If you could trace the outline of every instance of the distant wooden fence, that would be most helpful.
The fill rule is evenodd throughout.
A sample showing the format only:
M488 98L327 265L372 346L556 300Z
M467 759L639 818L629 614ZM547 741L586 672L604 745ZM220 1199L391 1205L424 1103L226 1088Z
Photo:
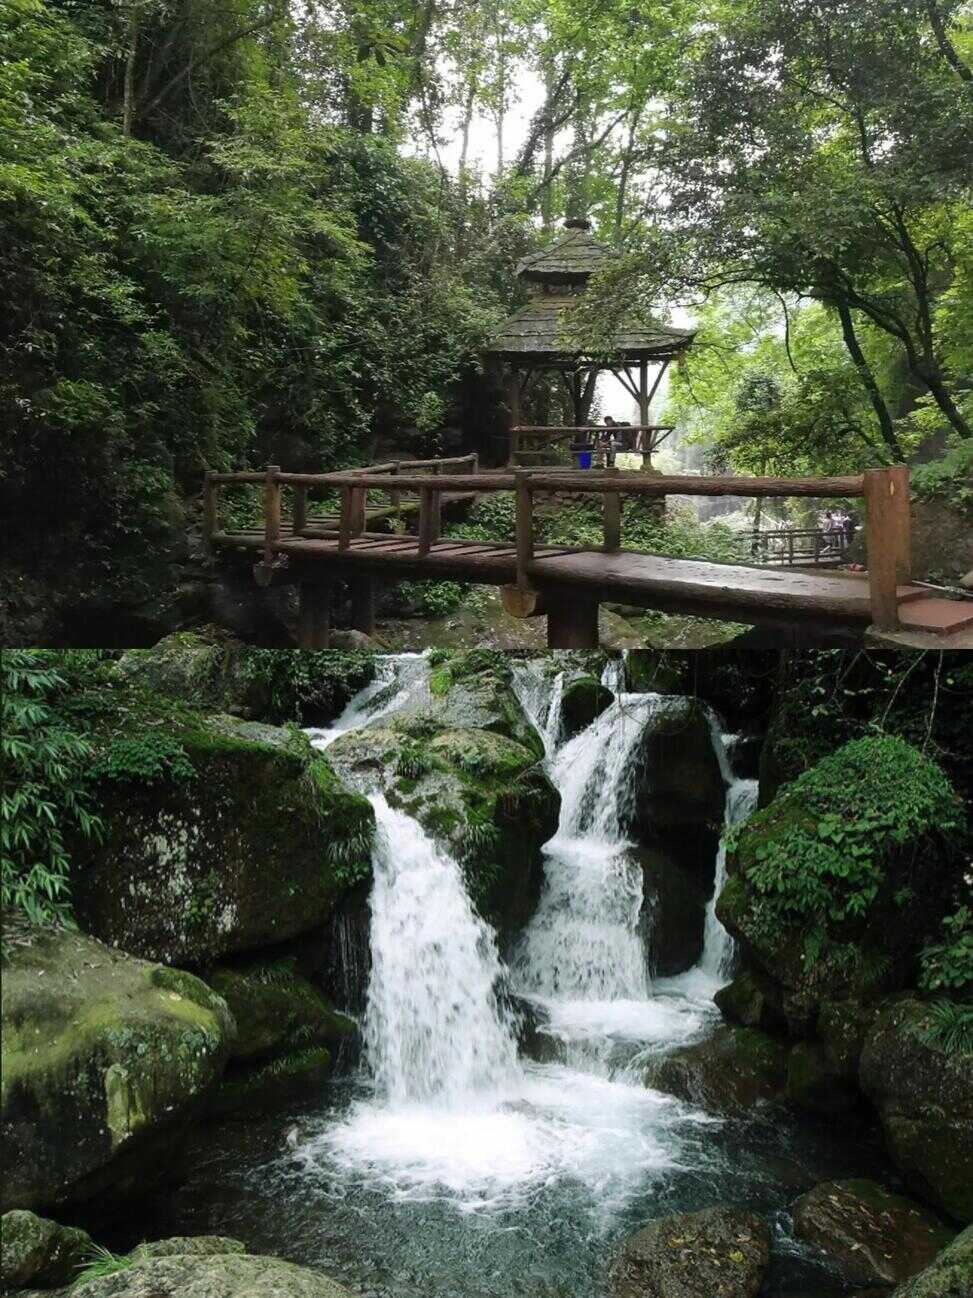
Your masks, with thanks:
M767 564L819 566L823 564L843 562L852 538L842 530L782 528L780 529L756 530L741 533L747 544L751 559L756 562Z
M592 464L604 464L605 452L597 442L608 430L623 444L619 449L620 453L639 453L651 455L674 429L671 425L617 425L556 426L513 426L509 432L509 467L518 467L545 458L553 448L565 445L575 463L585 453L593 455Z

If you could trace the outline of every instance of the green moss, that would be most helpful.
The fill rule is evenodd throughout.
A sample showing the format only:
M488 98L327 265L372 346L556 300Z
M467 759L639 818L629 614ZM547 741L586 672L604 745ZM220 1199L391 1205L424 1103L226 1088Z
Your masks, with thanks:
M257 1067L228 1070L212 1097L210 1111L221 1115L260 1108L306 1091L316 1089L331 1072L332 1060L331 1052L324 1046L313 1046L291 1051Z

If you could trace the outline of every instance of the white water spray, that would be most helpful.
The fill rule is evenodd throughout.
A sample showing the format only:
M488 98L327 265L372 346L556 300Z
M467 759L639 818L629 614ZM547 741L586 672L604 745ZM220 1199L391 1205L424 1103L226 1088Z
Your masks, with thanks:
M400 710L418 698L428 695L428 662L425 654L402 654L393 656L380 656L375 659L376 674L372 682L352 698L342 713L328 728L308 728L307 733L314 747L323 751L344 734L360 729Z
M365 1047L378 1094L393 1104L426 1101L461 1107L473 1094L504 1089L519 1073L513 1029L499 1011L496 990L502 972L493 933L471 906L457 863L437 848L413 818L391 808L381 794L370 797L376 816L376 838L373 856L375 879L370 903L372 963L365 1022Z

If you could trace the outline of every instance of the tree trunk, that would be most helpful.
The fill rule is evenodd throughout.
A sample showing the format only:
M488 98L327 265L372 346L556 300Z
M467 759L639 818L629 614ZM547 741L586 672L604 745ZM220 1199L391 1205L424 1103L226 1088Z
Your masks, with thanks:
M862 383L868 395L878 420L882 439L891 451L896 461L901 462L904 458L887 405L858 341L850 309L846 298L838 296L834 301L841 325L844 342Z

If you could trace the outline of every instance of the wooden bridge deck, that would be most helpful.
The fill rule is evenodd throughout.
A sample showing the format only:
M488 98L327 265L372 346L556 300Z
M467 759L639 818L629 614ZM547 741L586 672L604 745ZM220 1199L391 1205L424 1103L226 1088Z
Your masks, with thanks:
M940 636L973 631L973 604L932 598L928 590L910 583L908 469L898 466L853 477L809 479L703 477L545 469L480 473L474 457L419 463L426 473L379 466L322 475L283 473L273 465L264 473L208 474L205 498L206 536L215 547L259 554L253 573L260 585L295 582L301 591L301 642L306 648L327 645L331 583L335 577L350 578L353 624L363 631L373 628L375 579L449 579L502 586L505 607L517 617L546 615L551 648L591 647L597 644L598 603L609 602L754 624L814 624L822 629L899 633L904 629ZM672 558L622 549L622 497L663 497L667 494L864 498L867 574ZM533 509L536 495L589 494L601 498L603 545L584 549L536 543ZM442 538L442 508L453 501L499 491L514 492L515 533L509 544ZM236 481L264 485L264 527L230 531L220 526L217 497L220 486ZM389 512L400 513L404 492L418 495L417 535L373 530ZM340 515L309 515L307 492L323 488L341 492ZM284 489L293 495L292 515L286 519L280 503ZM373 508L368 494L387 494L391 508Z

